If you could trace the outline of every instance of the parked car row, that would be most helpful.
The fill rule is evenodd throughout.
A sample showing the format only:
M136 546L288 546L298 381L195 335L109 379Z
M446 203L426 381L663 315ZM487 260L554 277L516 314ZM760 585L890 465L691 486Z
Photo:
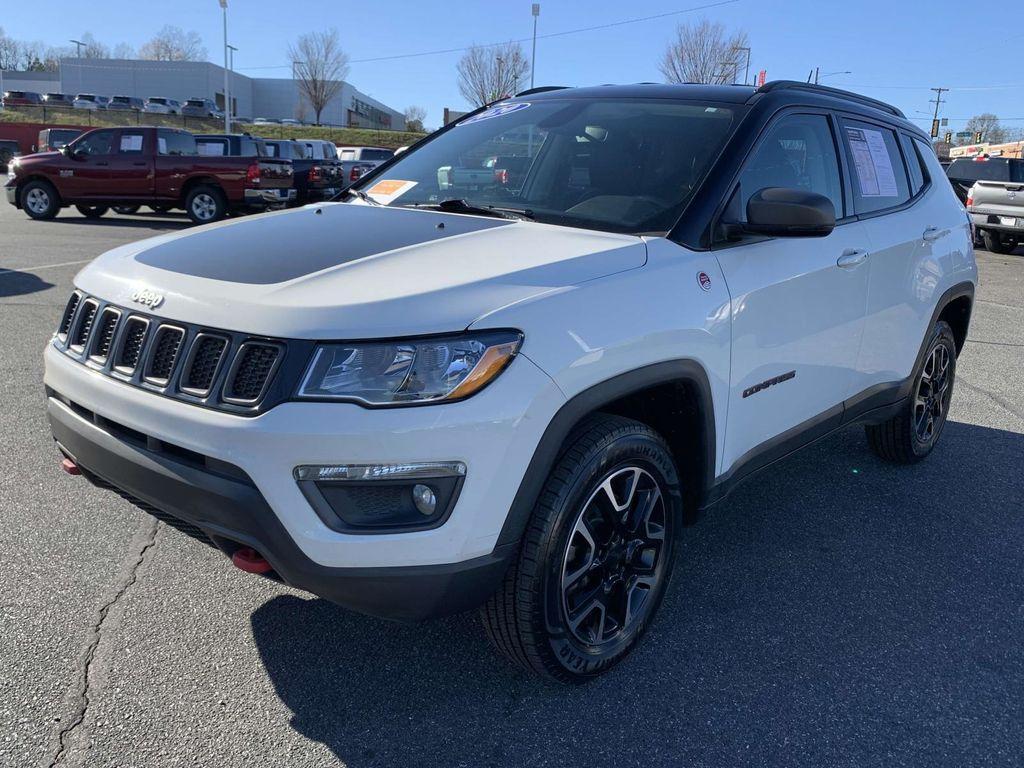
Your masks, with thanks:
M209 98L190 98L183 102L168 97L151 97L144 99L138 97L121 95L109 96L87 93L81 93L74 95L62 93L40 93L14 90L3 92L2 106L40 106L63 107L93 111L98 110L128 110L159 114L180 115L190 117L223 119L223 111Z
M73 205L87 217L99 217L111 209L119 213L133 214L144 204L162 212L181 207L195 223L210 223L231 214L329 200L350 184L334 143L324 140L264 139L246 134L194 134L176 128L124 127L97 129L83 133L75 130L51 128L40 131L39 146L44 152L15 158L10 164L5 189L8 201L35 219L53 218L61 208Z

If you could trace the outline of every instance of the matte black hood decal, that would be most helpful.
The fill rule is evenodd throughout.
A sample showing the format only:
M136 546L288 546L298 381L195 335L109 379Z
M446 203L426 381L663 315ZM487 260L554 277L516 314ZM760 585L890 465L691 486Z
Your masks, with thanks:
M195 232L195 247L183 252L180 239L172 248L168 244L154 245L134 257L139 263L169 271L203 278L250 284L280 283L383 252L458 235L510 225L511 221L396 208L343 204L309 208L206 228Z

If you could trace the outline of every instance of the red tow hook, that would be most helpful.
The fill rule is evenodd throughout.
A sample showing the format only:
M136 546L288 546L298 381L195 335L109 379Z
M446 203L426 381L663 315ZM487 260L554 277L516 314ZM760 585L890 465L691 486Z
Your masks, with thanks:
M246 572L256 574L263 574L272 570L271 564L260 554L250 547L241 547L233 553L231 558L234 565L238 568Z
M69 475L77 476L81 474L81 471L78 465L72 459L64 457L61 462L61 469Z

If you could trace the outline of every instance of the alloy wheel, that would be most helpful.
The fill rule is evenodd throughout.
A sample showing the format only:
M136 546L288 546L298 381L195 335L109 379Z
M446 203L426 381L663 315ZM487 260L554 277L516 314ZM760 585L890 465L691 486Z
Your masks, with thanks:
M47 192L38 186L28 191L25 200L25 204L33 213L40 214L45 213L50 204L50 198Z
M211 220L215 217L217 209L217 203L211 195L204 193L200 193L193 198L192 205L192 210L197 219L205 220Z
M652 475L637 465L613 470L590 495L580 511L568 540L562 564L561 579L562 611L568 627L577 640L592 647L612 642L643 620L654 602L651 598L664 576L666 517L666 502L661 489Z
M931 350L923 368L915 397L914 414L914 426L917 439L923 443L930 442L941 428L947 413L951 394L950 355L947 346L940 343Z

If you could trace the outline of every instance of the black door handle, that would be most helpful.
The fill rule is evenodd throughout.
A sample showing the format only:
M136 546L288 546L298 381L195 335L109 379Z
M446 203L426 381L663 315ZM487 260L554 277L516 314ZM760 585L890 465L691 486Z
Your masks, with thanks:
M135 162L134 161L133 166L145 166L148 164L145 162Z

